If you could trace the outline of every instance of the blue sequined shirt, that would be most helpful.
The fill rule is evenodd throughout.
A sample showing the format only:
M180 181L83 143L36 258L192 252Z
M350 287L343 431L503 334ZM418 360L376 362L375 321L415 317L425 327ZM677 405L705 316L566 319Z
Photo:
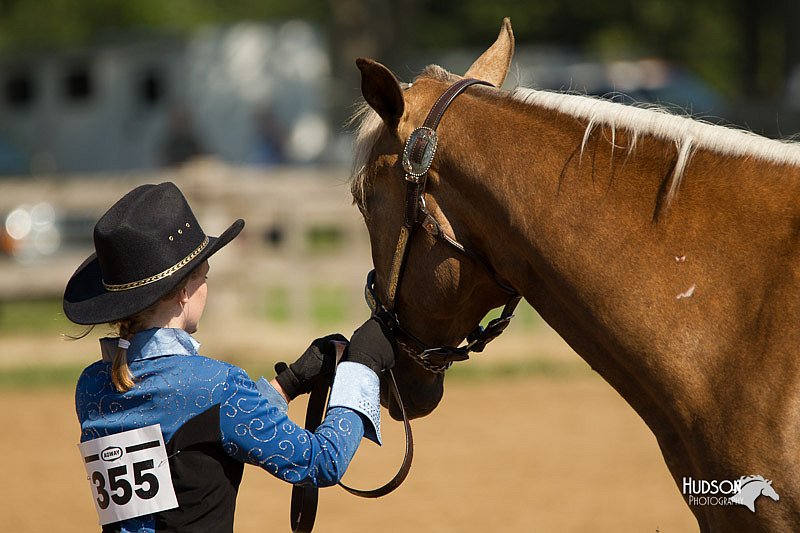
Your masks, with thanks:
M285 400L263 377L254 383L243 370L233 365L199 355L199 343L182 329L155 328L135 334L127 351L129 365L136 385L128 392L118 393L112 384L110 355L116 348L116 339L100 339L104 358L85 369L78 381L76 392L76 408L81 427L81 442L133 429L160 423L165 441L169 441L178 429L192 418L214 406L219 405L219 432L222 447L229 456L241 462L256 465L287 482L326 486L335 484L345 472L363 435L380 444L379 385L377 376L368 368L357 363L343 362L337 368L326 418L314 433L306 431L289 419ZM121 531L154 531L152 515L124 521Z

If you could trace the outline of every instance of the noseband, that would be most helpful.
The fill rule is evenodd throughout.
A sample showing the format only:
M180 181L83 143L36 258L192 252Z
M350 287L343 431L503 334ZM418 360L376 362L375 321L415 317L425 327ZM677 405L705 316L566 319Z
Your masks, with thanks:
M518 292L500 277L488 261L444 232L440 224L427 209L424 198L428 172L435 156L437 145L436 130L445 112L454 99L473 84L493 86L487 82L475 79L462 79L449 87L438 99L427 116L423 125L412 132L405 145L402 158L406 187L404 222L401 227L390 269L384 305L379 298L375 286L375 270L368 274L365 292L365 297L373 315L379 318L394 334L396 342L402 346L412 359L428 371L441 374L455 362L468 359L471 352L481 352L488 343L500 335L508 325L521 298ZM482 266L509 297L499 318L493 319L484 329L479 323L467 337L467 343L460 347L444 346L432 347L421 340L402 325L395 311L396 298L407 263L408 247L411 237L416 226L420 226L431 235L459 253L472 259Z

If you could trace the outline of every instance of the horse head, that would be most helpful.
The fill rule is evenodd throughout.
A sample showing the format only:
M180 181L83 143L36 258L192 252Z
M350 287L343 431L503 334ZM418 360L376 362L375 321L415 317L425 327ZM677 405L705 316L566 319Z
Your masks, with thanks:
M762 495L769 497L776 502L781 498L772 486L772 480L769 480L760 475L753 475L749 476L742 476L739 480L739 490L730 498L734 502L746 506L751 512L755 512L755 500Z
M394 372L409 417L426 416L437 406L443 395L444 372L422 364L414 357L420 343L431 346L457 346L489 310L503 304L508 298L482 261L470 254L461 253L433 235L432 226L483 256L491 243L486 243L486 228L478 232L472 214L475 208L474 198L466 199L457 186L458 160L468 165L453 146L461 135L471 133L446 127L446 119L442 122L441 140L436 157L428 171L423 199L424 210L433 218L427 232L419 228L409 236L401 261L401 278L392 297L392 312L407 335L397 334L398 352ZM446 87L461 78L439 70L439 79L423 74L410 85L401 84L389 69L377 62L363 58L356 61L362 77L362 93L365 101L356 146L355 169L352 185L354 199L364 218L369 234L375 272L375 296L385 304L392 280L390 272L396 259L408 193L402 159L405 144L411 133L423 123L427 114ZM506 18L496 41L467 71L466 77L481 79L499 87L505 79L513 53L514 43L510 22ZM393 400L384 395L381 399L395 419L401 413Z
M770 498L775 501L779 501L780 497L772 486L772 480L765 480L765 482L761 488L761 494Z

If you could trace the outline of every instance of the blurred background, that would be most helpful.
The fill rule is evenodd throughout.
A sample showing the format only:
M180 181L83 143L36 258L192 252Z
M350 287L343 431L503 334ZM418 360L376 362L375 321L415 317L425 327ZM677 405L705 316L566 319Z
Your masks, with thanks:
M63 319L60 298L66 279L92 250L91 229L101 213L137 184L173 180L185 191L207 233L216 234L239 216L248 220L244 234L212 262L212 298L199 336L206 352L270 377L273 362L298 355L311 339L337 329L348 335L367 315L361 289L371 262L365 227L348 194L352 137L347 121L360 95L356 56L375 57L408 82L430 62L461 74L496 37L503 16L511 17L517 45L508 84L597 95L623 103L654 102L680 113L786 140L800 131L800 4L783 0L539 0L535 2L468 0L0 0L0 402L6 427L16 428L0 437L2 466L24 480L32 467L49 479L44 494L71 515L66 531L85 531L95 522L74 443L79 435L69 396L79 371L96 358L96 338L108 332L99 327L82 342L62 338L83 332ZM484 531L496 508L476 495L489 493L497 477L461 479L455 487L446 479L498 443L489 441L474 450L460 448L450 467L440 461L453 434L443 433L442 422L469 424L469 416L499 417L497 411L475 412L473 394L492 395L517 427L515 406L536 404L519 430L530 437L502 453L527 461L513 472L540 504L524 511L509 530L592 531L683 531L696 529L659 456L656 443L634 413L526 306L506 335L478 359L452 369L447 398L434 418L420 421L420 459L437 457L399 499L373 508L370 531L403 505L416 505L444 492L462 503L466 514L438 513L410 523L408 531ZM34 483L0 496L10 531L43 531L49 519L25 505L43 489ZM288 508L288 490L274 481L277 509ZM573 499L547 500L553 483L560 483ZM50 460L33 459L21 442L36 443ZM245 506L242 531L262 530ZM341 513L364 512L357 502L341 501ZM599 482L613 473L618 483L610 490ZM651 495L643 494L644 477L656 487ZM340 531L334 518L319 530ZM367 479L381 459L362 468ZM530 479L548 468L556 468L537 482ZM517 396L512 405L502 397L513 390Z
M460 73L497 34L498 20L511 15L518 44L515 69L508 83L551 89L565 89L632 100L660 102L699 116L731 122L772 137L795 134L800 110L800 37L796 30L800 6L784 0L622 1L604 4L587 0L543 0L535 2L460 0L301 0L292 2L239 0L142 0L124 3L110 0L2 0L0 12L0 174L20 176L148 170L173 165L200 154L211 155L230 164L256 166L347 163L350 156L349 136L342 127L358 94L358 73L352 62L357 55L377 58L407 81L428 63L437 63Z
M367 270L364 233L346 195L353 136L346 123L360 95L356 56L380 59L403 80L411 80L426 64L435 63L461 74L496 36L502 16L511 16L518 47L507 84L599 95L622 103L651 102L716 123L729 124L772 137L791 138L800 128L800 13L799 3L774 0L646 0L599 3L586 0L543 0L534 2L463 0L302 0L289 3L269 0L137 0L0 0L0 329L14 330L13 316L22 316L12 302L58 299L65 277L91 249L91 228L100 214L129 188L141 182L178 178L206 216L210 232L224 227L228 219L243 216L249 221L247 252L270 268L290 264L272 276L256 275L259 290L247 293L276 317L305 321L315 308L335 306L311 301L321 294L337 302L362 280L349 272ZM346 287L333 288L331 276L313 278L322 285L312 298L296 297L309 282L297 265L315 263L345 270Z

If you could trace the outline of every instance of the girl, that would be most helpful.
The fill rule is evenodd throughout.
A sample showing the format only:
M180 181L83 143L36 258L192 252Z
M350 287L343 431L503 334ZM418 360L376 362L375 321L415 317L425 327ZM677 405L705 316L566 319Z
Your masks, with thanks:
M325 486L335 484L343 475L363 436L380 444L379 373L393 365L394 353L378 322L370 320L355 332L335 373L327 417L313 434L302 429L286 417L287 403L299 394L308 392L328 371L324 355L345 338L337 334L316 340L293 365L279 364L276 379L252 381L241 368L199 355L199 344L191 335L197 331L207 298L208 258L236 237L245 224L239 219L217 238L205 235L180 190L172 183L139 186L114 204L94 227L95 253L82 264L67 283L63 303L66 316L74 323L88 325L111 323L117 327L118 337L100 339L102 359L86 368L77 382L76 408L81 427L81 449L103 532L150 532L171 531L232 532L236 496L245 463L253 464L288 482Z

